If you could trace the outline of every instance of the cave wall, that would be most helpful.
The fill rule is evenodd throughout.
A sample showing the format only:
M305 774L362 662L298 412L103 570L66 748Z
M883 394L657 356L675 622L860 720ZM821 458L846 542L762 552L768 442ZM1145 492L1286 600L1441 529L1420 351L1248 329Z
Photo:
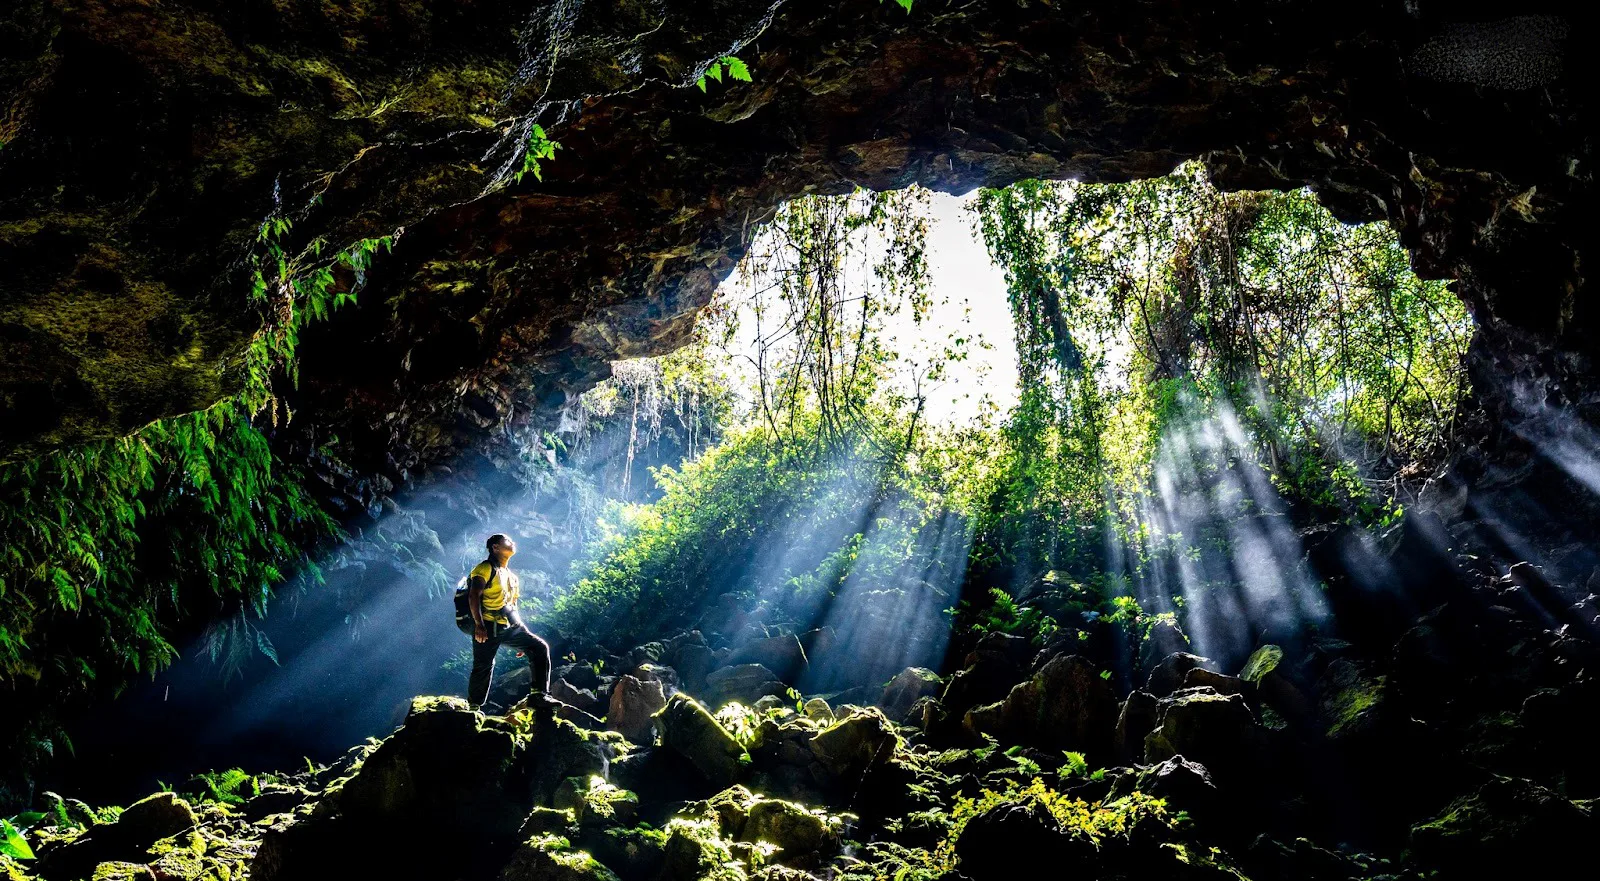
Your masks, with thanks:
M398 244L368 272L358 302L306 334L289 447L338 434L343 461L383 490L548 417L608 371L607 360L670 351L776 205L799 193L922 185L957 192L1032 176L1110 181L1164 174L1185 159L1201 157L1224 188L1314 187L1341 218L1393 222L1423 275L1454 278L1483 330L1472 357L1485 425L1502 427L1545 405L1593 407L1594 308L1582 293L1583 203L1592 189L1585 99L1566 56L1582 36L1553 4L1406 2L916 2L909 14L892 3L495 2L488 0L170 2L25 0L0 17L0 78L7 100L0 160L0 459L129 431L151 419L209 405L239 388L242 349L274 317L274 304L250 302L246 262L265 217L291 218L290 252L399 232ZM564 145L541 175L509 179L533 119ZM749 62L755 81L691 87L707 60L731 52Z

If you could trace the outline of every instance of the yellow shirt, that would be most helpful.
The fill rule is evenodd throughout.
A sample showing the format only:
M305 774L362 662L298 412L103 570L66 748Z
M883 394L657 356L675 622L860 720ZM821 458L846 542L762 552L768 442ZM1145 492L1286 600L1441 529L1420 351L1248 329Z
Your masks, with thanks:
M469 576L469 584L471 579L482 579L486 585L480 594L480 605L484 620L504 625L510 623L508 614L516 609L519 596L520 581L517 575L506 567L496 571L490 562L484 561L475 566Z

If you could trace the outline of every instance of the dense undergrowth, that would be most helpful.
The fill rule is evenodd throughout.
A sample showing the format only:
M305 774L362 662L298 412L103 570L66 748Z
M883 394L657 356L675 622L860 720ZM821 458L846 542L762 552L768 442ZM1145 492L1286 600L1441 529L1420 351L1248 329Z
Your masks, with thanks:
M723 594L763 603L802 626L822 626L829 609L875 589L874 602L901 612L934 607L960 627L1021 633L1041 641L1083 615L1128 622L1135 643L1164 625L1209 638L1208 650L1246 653L1263 630L1315 627L1326 612L1295 532L1318 524L1387 525L1395 521L1415 486L1442 464L1467 387L1462 361L1472 325L1446 284L1416 279L1391 229L1340 224L1307 193L1219 193L1194 165L1168 178L1120 185L1025 183L981 194L972 210L991 255L1006 272L1019 356L1019 402L999 423L957 428L926 425L924 406L938 376L884 340L893 308L926 309L928 285L914 194L802 200L786 208L757 248L743 321L758 324L747 426L699 461L658 472L665 497L650 507L618 508L544 620L580 642L635 641L692 623ZM1265 569L1273 601L1247 608ZM960 359L961 348L946 346L930 363Z

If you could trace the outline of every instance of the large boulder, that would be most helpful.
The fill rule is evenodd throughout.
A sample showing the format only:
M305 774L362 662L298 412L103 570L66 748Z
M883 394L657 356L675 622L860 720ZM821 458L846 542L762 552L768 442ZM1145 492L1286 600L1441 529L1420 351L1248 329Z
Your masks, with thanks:
M555 677L552 682L550 694L560 701L593 715L603 715L607 709L608 702L591 688L575 686L565 678Z
M908 718L912 708L920 699L938 695L942 687L942 680L933 670L921 667L908 667L893 678L884 689L879 704L889 718L902 722Z
M742 864L735 860L729 842L721 837L716 820L690 820L679 818L670 822L667 827L668 837L664 847L661 871L657 881L745 881L747 875Z
M830 824L827 817L792 802L775 799L757 799L748 809L746 820L740 833L740 840L751 842L768 842L781 848L780 860L786 862L812 854L829 853L838 848L839 836L835 824Z
M1263 734L1257 721L1242 696L1221 694L1207 688L1182 689L1159 702L1156 728L1145 739L1145 760L1151 763L1159 763L1180 755L1203 764L1224 784L1237 779L1262 758Z
M1182 756L1173 756L1160 763L1138 769L1135 773L1122 774L1114 782L1110 791L1110 798L1121 798L1137 791L1166 801L1170 811L1187 811L1200 822L1213 823L1226 820L1226 805L1209 772L1205 767Z
M1159 701L1154 695L1143 691L1136 691L1131 693L1121 706L1113 738L1113 748L1118 761L1128 763L1141 760L1145 752L1145 737L1157 726Z
M718 787L731 786L742 774L748 753L737 741L701 704L684 694L680 693L672 696L654 718L663 746L687 761L709 782Z
M723 667L706 676L706 695L710 706L719 707L728 702L735 701L751 706L764 695L785 695L787 687L770 669L760 664L751 663Z
M647 744L653 742L655 726L653 717L665 707L666 701L661 682L657 680L643 681L631 675L624 675L618 678L611 696L606 722L608 728L621 734L631 741Z
M789 682L797 681L808 665L807 653L795 635L780 635L756 639L735 646L726 663L731 665L758 664L773 672L773 679Z
M1280 714L1291 723L1302 724L1314 716L1313 704L1290 675L1285 660L1285 652L1280 646L1268 644L1261 646L1253 652L1239 674L1239 678L1253 685L1260 701Z
M547 802L568 778L601 775L607 762L626 754L629 745L616 733L584 731L562 719L523 715L504 718L475 712L459 697L417 697L401 728L356 760L347 776L331 785L312 809L268 830L250 868L252 881L294 881L309 877L446 875L453 872L493 875L522 842L517 833L535 805ZM403 828L427 828L444 840L475 842L469 849L350 848L348 841L381 838Z
M947 716L960 720L971 707L1003 699L1021 675L1017 665L1000 652L983 652L975 654L963 668L951 676L940 699L942 710Z
M975 709L968 714L968 723L975 733L990 733L1004 742L1026 744L1046 749L1083 751L1103 761L1111 760L1113 738L1120 709L1113 687L1092 663L1080 656L1062 656L1051 660L1028 680L1014 687L1000 705Z
M1092 843L1068 833L1045 808L1034 802L1004 802L983 810L968 820L954 843L960 874L974 881L1011 881L1018 877L1017 868L1020 863L1047 860L1052 876L1073 877L1095 861L1095 849Z
M899 740L888 720L876 708L864 709L856 708L811 738L809 745L812 753L835 781L858 781L874 767L888 762L892 759Z
M501 881L618 881L616 875L586 852L572 849L566 839L550 835L530 839L519 846L497 878Z
M1213 663L1210 659L1186 652L1174 652L1165 656L1151 668L1144 690L1158 698L1165 697L1182 687L1189 672L1196 669L1209 669Z
M1475 791L1452 802L1437 817L1412 829L1405 861L1417 871L1438 873L1431 877L1450 879L1530 877L1565 877L1592 860L1592 845L1600 829L1600 823L1587 811L1563 797L1528 780L1496 776L1488 780Z
M169 838L195 826L196 816L188 803L173 792L162 792L146 798L128 807L115 822L94 826L72 841L44 855L40 861L41 873L49 877L69 878L89 875L98 864L117 862L144 862L145 850L161 839Z
M703 689L706 683L706 679L718 666L717 654L704 644L687 643L679 647L674 654L673 665L679 676L680 684L684 688L697 692Z

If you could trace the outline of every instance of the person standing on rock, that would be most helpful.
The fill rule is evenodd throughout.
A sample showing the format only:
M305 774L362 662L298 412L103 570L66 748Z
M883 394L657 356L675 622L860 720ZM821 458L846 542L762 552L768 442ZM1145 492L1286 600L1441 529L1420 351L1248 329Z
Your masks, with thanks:
M473 664L469 680L468 701L475 708L481 707L488 697L498 649L502 644L523 651L529 661L531 676L528 704L538 709L551 703L548 693L552 663L548 644L530 631L522 621L517 609L520 580L508 567L509 560L516 552L515 542L503 534L494 534L486 542L488 557L470 572L468 587L468 603L474 626Z

